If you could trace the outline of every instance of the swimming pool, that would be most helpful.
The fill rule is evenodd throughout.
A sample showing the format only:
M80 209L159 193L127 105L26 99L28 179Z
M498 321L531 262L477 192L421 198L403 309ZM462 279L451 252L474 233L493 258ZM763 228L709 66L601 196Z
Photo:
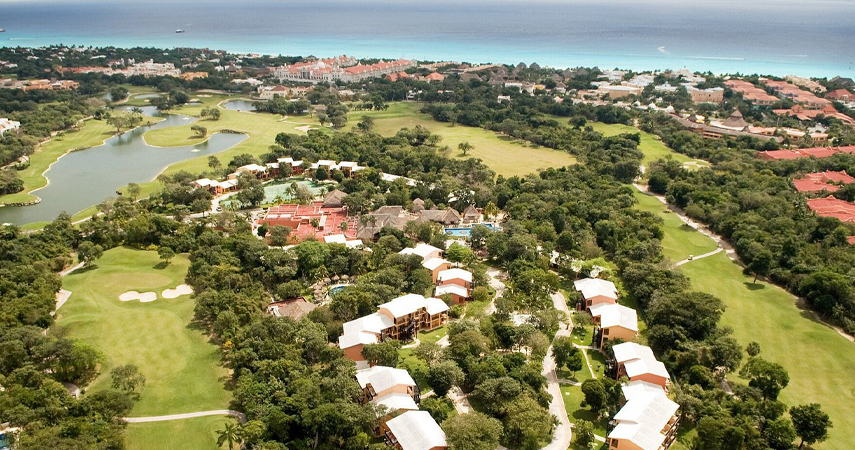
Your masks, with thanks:
M338 285L329 288L328 293L330 296L334 296L340 292L344 289L350 285Z
M471 233L471 227L465 227L461 228L446 228L445 231L447 235L454 237L469 237ZM487 227L494 231L499 231L502 229L494 224L488 223L479 224Z

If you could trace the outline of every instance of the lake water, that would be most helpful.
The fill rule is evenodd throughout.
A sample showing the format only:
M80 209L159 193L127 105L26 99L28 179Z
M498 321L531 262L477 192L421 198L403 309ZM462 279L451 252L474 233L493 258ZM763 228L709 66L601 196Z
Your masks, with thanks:
M486 1L346 0L297 1L244 0L239 2L220 0L174 1L92 1L0 0L0 26L8 30L0 36L0 46L39 46L58 43L109 46L203 47L233 51L275 54L333 56L344 53L360 57L375 57L510 63L531 62L558 67L592 66L638 69L687 68L700 71L784 74L815 76L855 76L855 4L850 0L827 1L823 0L563 0L541 1L501 0ZM176 35L178 27L187 31Z
M256 111L256 109L253 105L253 102L245 100L232 100L223 104L223 107L229 110L240 111Z
M117 196L116 191L130 183L144 183L152 180L169 165L183 160L216 153L234 146L247 137L247 135L216 133L205 142L197 145L165 148L153 147L146 144L142 136L148 130L191 124L194 119L181 115L164 115L165 120L154 125L139 128L108 139L103 145L65 155L52 165L45 174L49 182L47 186L32 193L42 199L41 203L32 206L14 207L0 207L0 223L24 224L34 222L52 220L63 211L72 214L97 204L108 198ZM153 116L158 114L153 106L141 107L145 115Z

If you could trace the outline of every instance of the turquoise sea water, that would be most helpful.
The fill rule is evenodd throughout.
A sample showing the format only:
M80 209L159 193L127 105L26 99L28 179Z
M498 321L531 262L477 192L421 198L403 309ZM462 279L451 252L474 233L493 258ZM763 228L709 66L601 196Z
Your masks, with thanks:
M357 56L512 63L531 62L558 67L592 66L640 69L687 68L700 71L815 76L855 76L855 5L854 1L794 0L652 0L576 0L526 1L515 0L426 2L410 0L389 1L321 0L310 1L268 0L217 1L86 1L0 0L0 27L8 30L0 35L0 46L39 46L58 43L106 46L187 46L275 54L330 56L345 53ZM187 32L175 34L179 27Z

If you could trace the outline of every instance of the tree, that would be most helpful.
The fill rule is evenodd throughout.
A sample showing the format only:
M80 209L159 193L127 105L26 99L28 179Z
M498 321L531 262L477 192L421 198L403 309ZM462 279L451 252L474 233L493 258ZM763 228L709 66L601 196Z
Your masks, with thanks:
M163 260L168 265L170 260L176 256L175 252L170 247L166 246L160 246L157 251L159 258Z
M270 236L270 245L279 247L284 246L288 244L290 234L293 230L289 227L279 225L275 225L270 228L269 232Z
M455 415L441 424L450 450L493 450L498 447L499 439L503 431L502 423L496 419L479 412L474 412L464 415Z
M763 430L763 435L770 448L777 450L787 450L791 449L797 434L795 429L790 421L783 417L777 419L766 424Z
M751 259L746 269L749 272L754 274L754 278L753 283L756 283L758 276L766 276L773 265L773 259L774 257L772 253L768 248L758 245L756 252L751 254Z
M598 414L606 408L608 400L605 388L601 380L595 379L589 379L582 383L581 389L584 395L584 404L588 406L594 412Z
M138 367L132 364L128 364L116 367L111 370L112 387L139 400L138 390L145 385L146 379L144 375L140 373Z
M402 345L399 341L391 339L386 339L388 340L375 344L369 344L364 346L362 352L363 357L368 361L371 366L378 365L393 367L397 366L398 358L398 351Z
M445 255L448 260L452 262L458 263L462 263L466 264L475 260L475 256L471 249L457 243L453 243L446 251Z
M803 447L806 442L809 445L826 440L828 436L828 428L833 426L829 416L821 410L821 406L816 403L810 403L812 404L795 406L790 409L790 414L796 433L801 440L799 448Z
M221 111L217 108L211 108L208 115L208 120L217 121L220 119L221 115Z
M554 422L554 418L547 409L543 407L528 395L521 395L508 405L507 413L504 417L504 438L506 446L523 450L534 450L539 448L550 439Z
M413 351L414 356L415 356L426 363L430 366L439 360L442 352L442 348L438 344L430 342L421 342Z
M785 388L789 382L789 376L786 370L780 364L769 362L759 357L750 358L740 371L740 375L749 379L749 386L759 389L765 399L776 399L781 389Z
M123 100L128 97L129 93L128 89L122 86L116 86L110 89L110 101L117 102Z
M574 346L571 338L566 336L558 336L553 342L553 356L558 367L565 367L572 372L574 378L577 371L582 369L582 355L578 348Z
M265 196L264 188L260 181L253 175L249 173L242 173L238 175L240 191L237 195L237 199L243 204L248 204L253 206L257 206L264 200Z
M77 251L78 255L78 261L83 262L84 267L89 267L93 261L101 257L104 251L102 245L95 244L90 241L83 241L78 247Z
M212 155L208 157L208 167L214 170L218 170L222 167L221 163L217 157Z
M217 446L222 448L223 444L228 443L229 450L233 450L236 444L240 448L241 439L239 427L232 423L225 423L223 429L217 431L218 438L217 439Z
M127 188L128 194L131 200L132 201L136 201L138 198L141 192L141 190L140 186L136 183L129 183Z
M458 149L463 153L464 157L470 149L471 150L475 147L467 141L465 141L458 144Z
M464 376L463 372L454 361L447 360L431 365L428 370L427 377L428 383L433 389L437 396L445 396L452 387L459 384L463 380Z
M195 132L197 137L203 137L207 136L208 132L207 128L200 125L195 125L195 124L191 126L191 130Z
M369 116L362 116L361 120L357 123L357 127L360 131L368 133L372 132L375 126L375 121L373 117Z
M746 350L746 351L750 357L754 357L758 356L761 352L761 348L759 343L752 341L747 345Z
M593 426L593 424L589 421L581 419L575 423L575 427L573 429L573 434L575 434L575 444L580 447L587 448L594 442L595 436Z

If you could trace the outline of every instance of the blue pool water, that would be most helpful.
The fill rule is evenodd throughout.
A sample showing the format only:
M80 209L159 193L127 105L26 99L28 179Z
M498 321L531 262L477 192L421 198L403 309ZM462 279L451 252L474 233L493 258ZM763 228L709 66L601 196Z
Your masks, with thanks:
M347 287L349 287L346 285L338 285L340 286L335 286L330 288L329 291L329 296L333 296L337 294Z
M454 237L469 237L471 233L471 226L466 228L446 228L445 231L447 235ZM499 231L501 229L493 224L485 223L486 224L481 224L495 231Z

